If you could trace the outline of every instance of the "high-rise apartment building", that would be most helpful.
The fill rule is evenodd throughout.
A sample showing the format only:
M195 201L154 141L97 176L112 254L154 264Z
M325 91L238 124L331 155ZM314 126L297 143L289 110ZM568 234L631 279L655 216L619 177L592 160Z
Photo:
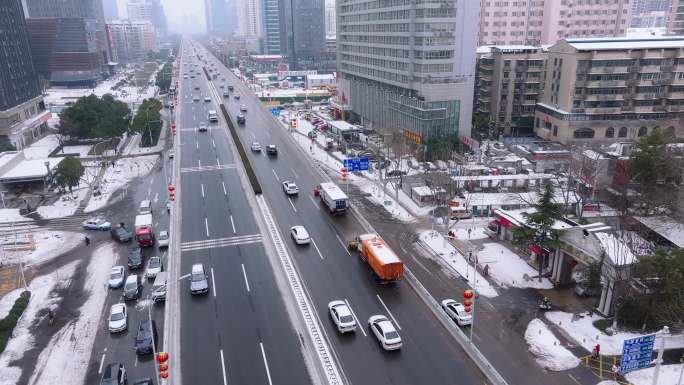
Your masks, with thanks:
M280 22L279 5L278 0L263 0L262 7L262 34L263 42L262 49L263 53L273 55L280 54L281 50L280 31Z
M606 143L639 139L657 128L679 138L684 137L684 128L681 124L684 114L684 37L661 37L637 39L622 38L612 39L571 39L561 41L549 48L547 61L545 88L535 111L535 133L540 137L568 144L580 144L590 142Z
M363 0L338 0L336 5L337 19L337 59L339 76L338 97L333 106L336 110L345 114L349 111L363 123L385 132L396 132L407 129L427 137L449 135L470 136L479 10L460 0L445 0L438 3L401 0L375 4L371 9Z
M325 19L324 0L281 0L279 4L280 8L280 23L281 33L280 37L281 53L287 56L288 62L291 69L335 69L335 60L331 57L327 57L326 50Z
M480 45L529 45L552 44L564 38L599 37L615 37L624 36L629 25L631 10L629 0L541 0L507 1L482 0L480 13L481 17L480 24L479 41Z
M240 35L254 37L260 35L260 15L259 0L239 0L238 5L238 22Z
M328 38L335 36L336 32L336 21L335 4L335 0L325 0L325 33Z
M121 21L114 21L107 23L107 30L111 44L111 51L113 55L113 59L118 62L130 62L139 61L145 59L148 53L157 50L157 39L155 29L151 22L143 21L139 21L135 22L127 20Z
M34 69L23 10L21 0L2 0L0 4L0 47L0 112L0 140L11 143L19 150L45 134L47 130L46 122L50 118L50 114L45 108L37 74Z
M675 35L684 35L684 0L672 0L672 5L668 16L667 29L668 34Z
M229 24L230 19L228 15L228 8L225 0L204 0L206 25L207 27L207 32L211 34L226 34L234 32L235 28L236 27Z
M165 36L167 32L167 26L165 14L160 0L128 0L127 7L128 19L135 22L140 21L147 21L153 24L157 32L158 36Z

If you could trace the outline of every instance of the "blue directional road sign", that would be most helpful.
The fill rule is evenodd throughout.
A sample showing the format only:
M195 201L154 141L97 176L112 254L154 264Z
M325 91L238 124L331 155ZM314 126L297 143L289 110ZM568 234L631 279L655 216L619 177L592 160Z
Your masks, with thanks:
M623 344L623 349L620 366L620 373L622 374L648 366L652 360L652 354L656 336L653 334L625 340Z
M279 109L275 107L274 106L271 110L272 115L275 116L279 116L280 114L280 109Z
M359 157L355 158L348 158L343 160L343 164L347 169L350 172L364 171L369 170L369 161L367 157Z

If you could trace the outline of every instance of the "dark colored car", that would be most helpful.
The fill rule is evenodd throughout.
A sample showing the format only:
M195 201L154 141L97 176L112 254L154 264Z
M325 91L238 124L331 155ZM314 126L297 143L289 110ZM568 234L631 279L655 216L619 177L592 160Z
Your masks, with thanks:
M266 147L267 156L268 155L273 156L277 156L278 152L276 145L271 144Z
M144 320L139 323L139 325L135 341L135 350L137 355L144 355L153 353L153 344L156 345L157 341L157 333L156 324L154 320Z
M136 247L132 249L131 250L128 257L128 266L130 270L139 269L143 267L143 257L140 248Z
M130 242L133 238L133 234L122 226L118 226L111 229L110 232L112 239L113 239L121 243Z
M229 91L233 91L234 89L235 88L231 85L228 85L228 89Z
M102 378L99 385L122 385L126 383L126 373L125 369L123 365L119 363L111 363L104 367Z
M133 383L133 385L154 385L153 380L150 378L143 378L141 379L135 380Z
M245 124L245 115L241 113L237 115L237 123L240 124Z
M397 177L404 176L407 174L406 171L400 170L391 170L387 172L387 176L392 177Z

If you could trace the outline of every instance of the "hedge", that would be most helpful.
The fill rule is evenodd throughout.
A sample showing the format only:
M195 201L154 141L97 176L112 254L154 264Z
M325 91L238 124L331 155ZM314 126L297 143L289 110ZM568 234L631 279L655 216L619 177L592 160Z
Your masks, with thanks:
M226 109L224 104L220 104L220 108L223 115L227 123L232 137L235 143L241 158L254 192L257 195L262 193L262 189L259 182L254 170L251 162L247 155L246 151L238 135L232 120L229 115Z
M16 325L21 316L28 305L30 296L31 295L29 291L24 291L15 302L8 315L0 321L0 354L4 351Z
M206 68L207 67L202 67L206 77L209 82L211 82L212 79L211 78Z

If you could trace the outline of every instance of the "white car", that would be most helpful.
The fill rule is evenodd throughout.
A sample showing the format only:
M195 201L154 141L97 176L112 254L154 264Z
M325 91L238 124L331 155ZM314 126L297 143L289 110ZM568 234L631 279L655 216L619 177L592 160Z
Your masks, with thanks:
M209 96L205 96L204 98L204 102L211 102L211 98Z
M370 317L368 321L369 327L382 346L384 350L396 350L402 348L402 341L400 336L391 321L385 315L375 315Z
M311 240L309 235L307 231L304 226L298 225L299 226L294 226L290 228L290 233L294 241L299 245L305 244L309 244Z
M124 283L125 279L125 270L123 266L115 266L111 269L108 281L108 287L112 289L116 289L122 287Z
M257 142L252 142L251 147L250 147L252 151L257 152L261 152L261 145Z
M247 111L247 106L243 104L243 105L240 106L240 111L245 112Z
M110 333L116 333L124 331L127 329L127 308L125 304L121 303L116 304L112 305L110 311L109 324L108 326Z
M104 220L105 219L99 218L92 218L88 219L82 223L82 227L87 230L95 230L106 231L111 229L111 223Z
M188 79L188 75L184 75L183 79L184 77L184 79Z
M196 102L200 100L199 96L195 96L197 95L193 96L193 101Z
M206 123L202 122L199 125L198 131L201 132L206 132L208 129Z
M446 299L441 302L441 306L448 316L454 320L459 326L472 325L472 315L465 311L464 304L460 303L453 299Z
M169 245L170 239L168 231L163 230L165 231L160 231L157 237L157 242L158 248L168 247Z
M145 273L145 277L149 279L151 278L155 278L157 274L163 270L163 267L162 262L160 257L156 256L149 258L147 268Z
M170 151L169 149L168 156L171 160L172 159L175 157L175 150L171 149Z
M329 303L328 305L329 313L339 332L344 334L346 332L352 332L356 330L357 324L354 318L350 309L345 302L340 300L336 300Z
M297 186L295 182L289 181L285 181L281 184L283 185L283 189L287 196L288 195L297 195L299 191Z

